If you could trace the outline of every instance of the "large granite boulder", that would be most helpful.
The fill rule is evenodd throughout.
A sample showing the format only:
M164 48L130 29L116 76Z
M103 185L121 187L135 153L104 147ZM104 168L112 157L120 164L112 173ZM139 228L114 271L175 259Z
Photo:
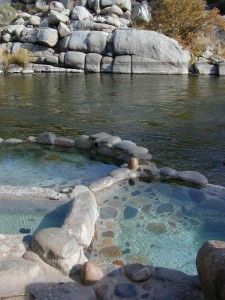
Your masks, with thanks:
M67 66L78 69L82 69L83 70L85 66L85 54L81 52L67 51L64 58L65 64Z
M131 72L131 56L129 55L119 55L115 57L113 65L113 73L126 73L130 74Z
M75 31L73 32L72 32L71 36L68 42L68 49L70 50L79 51L87 53L88 52L101 54L105 49L106 48L108 33L104 32L96 31Z
M196 260L197 269L204 295L206 300L225 300L225 242L219 241L209 241L204 243L198 252Z
M71 234L75 237L79 244L85 247L89 247L93 238L95 230L95 224L97 219L99 215L96 200L94 194L90 191L86 192L78 195L74 200L72 204L71 209L67 217L64 222L63 228L70 231Z
M41 230L34 235L31 246L32 250L36 253L46 262L50 265L59 269L66 274L72 274L76 270L77 266L81 265L87 261L83 251L83 247L79 244L77 240L72 233L68 230L64 228L47 228Z
M78 6L80 5L76 6L75 6L71 13L71 19L76 20L93 20L93 18L91 14L84 6Z
M208 182L207 178L203 175L200 173L196 171L181 171L177 173L177 179L181 181L182 181L196 185L200 186L202 187L207 186Z
M194 69L197 74L208 75L218 75L218 65L213 64L208 62L209 61L199 61L194 64Z
M132 73L161 73L168 74L166 73L188 74L188 65L191 58L190 53L182 48L177 41L174 40L154 31L138 30L130 29L132 30L116 30L114 34L113 41L113 49L115 55L132 55Z
M100 54L94 53L89 53L86 55L85 68L86 72L90 72L99 73L100 71L100 65L102 57Z
M67 16L64 14L54 10L51 10L49 15L48 17L48 21L49 25L57 25L61 22L63 23L67 23L69 20L68 16Z
M46 46L53 47L57 44L58 40L58 33L56 29L48 28L40 28L37 30L36 41L36 42L42 44Z
M72 33L68 43L68 49L71 50L85 52L87 52L87 40L89 33L88 31L76 31L72 32Z
M101 5L102 7L106 7L116 5L121 8L121 9L125 11L127 10L131 11L131 0L101 0Z
M101 54L103 53L106 47L107 41L108 33L103 31L93 31L88 35L87 42L87 48L88 52L91 52Z
M70 35L70 31L69 27L65 24L61 22L60 22L57 29L60 36L62 38L66 37Z
M56 137L56 135L50 132L45 132L43 133L42 133L38 135L36 141L38 142L36 143L42 144L53 145Z
M61 2L57 1L52 1L49 6L50 10L54 10L61 13L61 12L65 10L65 7L64 6Z

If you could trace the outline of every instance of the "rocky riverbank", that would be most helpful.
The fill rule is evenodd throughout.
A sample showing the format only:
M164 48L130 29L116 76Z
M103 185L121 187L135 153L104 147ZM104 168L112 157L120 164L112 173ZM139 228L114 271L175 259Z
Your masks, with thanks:
M20 49L27 49L30 54L30 64L23 66L11 63L6 67L0 58L0 73L24 73L49 72L85 72L122 73L135 74L139 73L156 74L188 74L190 70L196 73L225 75L225 64L222 59L212 59L208 50L207 57L201 57L194 66L190 66L191 55L175 40L153 31L133 29L129 28L136 19L147 21L151 18L150 7L147 1L133 3L129 0L117 1L104 0L84 1L77 3L70 1L53 1L49 3L37 0L35 1L24 1L23 5L30 13L18 10L10 24L0 27L0 48L7 53L15 53Z

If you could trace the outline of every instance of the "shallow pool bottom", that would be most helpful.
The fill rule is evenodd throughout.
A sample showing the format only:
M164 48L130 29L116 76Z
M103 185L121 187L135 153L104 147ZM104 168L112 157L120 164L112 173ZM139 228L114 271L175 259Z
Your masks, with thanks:
M69 208L70 202L66 203L62 201L58 200L33 201L31 200L26 201L22 200L9 200L5 201L1 200L0 203L0 234L26 234L31 235L36 232L44 228L53 227L60 227L63 223Z
M125 184L98 195L99 202L101 207L101 218L98 225L98 229L100 238L94 245L93 257L101 261L116 261L120 260L125 263L139 262L156 266L176 269L191 274L196 274L195 258L198 250L206 240L213 239L225 240L225 194L208 188L200 189L157 182L149 184L137 181L130 180L130 185Z
M4 146L0 146L0 185L25 186L33 186L59 189L63 187L79 184L88 184L106 175L117 167L111 163L105 163L91 159L90 155L88 153L82 152L74 148L63 148L50 146L28 145L24 145Z

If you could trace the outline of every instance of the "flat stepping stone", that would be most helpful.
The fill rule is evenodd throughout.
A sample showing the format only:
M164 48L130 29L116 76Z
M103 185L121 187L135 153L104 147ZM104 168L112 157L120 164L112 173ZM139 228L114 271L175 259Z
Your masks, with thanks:
M123 213L124 217L124 219L134 218L137 214L138 213L138 209L135 208L131 206L126 206Z
M108 219L115 218L117 215L117 211L114 207L108 206L104 207L103 206L100 210L100 217L103 219Z

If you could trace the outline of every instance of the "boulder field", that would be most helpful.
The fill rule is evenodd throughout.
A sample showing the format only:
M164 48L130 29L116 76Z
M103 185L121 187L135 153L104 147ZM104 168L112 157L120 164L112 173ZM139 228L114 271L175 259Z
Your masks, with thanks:
M144 1L132 3L128 0L99 0L77 3L70 1L53 1L49 3L42 1L23 0L26 11L17 11L13 21L4 26L0 27L0 48L7 53L14 53L19 49L26 49L31 53L30 64L25 67L11 64L7 68L8 73L59 72L63 71L72 72L134 73L165 74L188 74L191 55L177 41L157 32L130 28L136 20L150 21L151 17L151 10L148 2ZM0 70L5 71L4 62L0 59Z

